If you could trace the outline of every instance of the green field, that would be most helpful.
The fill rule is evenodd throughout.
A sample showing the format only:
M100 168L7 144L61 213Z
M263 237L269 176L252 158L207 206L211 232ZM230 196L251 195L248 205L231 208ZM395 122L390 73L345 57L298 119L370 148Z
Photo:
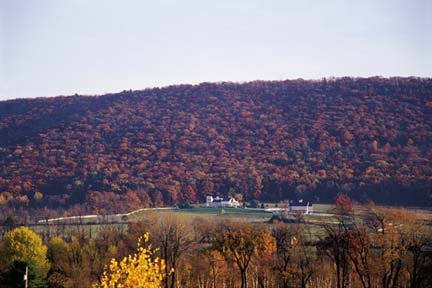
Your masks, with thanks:
M159 211L152 212L144 211L141 213L137 213L130 218L131 221L138 221L143 218L145 218L147 213L158 214L160 213L165 214L169 213L170 214L187 216L191 218L197 218L199 217L207 219L214 218L225 218L234 220L238 220L242 219L250 221L265 221L271 218L272 214L273 213L262 210L257 209L227 208L219 208L199 207L194 208Z
M75 218L58 221L53 221L48 224L44 223L29 225L34 231L49 238L53 236L61 236L66 237L77 236L88 237L92 238L97 237L100 231L108 230L127 231L129 222L137 222L142 221L151 217L177 216L192 221L198 218L202 218L210 221L217 220L243 221L257 223L266 223L271 219L274 214L284 214L285 219L289 219L294 222L300 220L308 225L312 233L319 235L322 231L322 223L335 223L338 219L334 215L328 214L319 214L301 215L299 220L295 215L289 215L284 212L275 213L261 209L247 208L214 208L198 206L188 209L167 209L163 210L153 209L143 209L124 214L110 215L88 215L81 218ZM314 212L331 213L334 211L334 205L326 204L314 204ZM416 210L417 213L421 215L424 220L430 222L432 218L431 211L421 210L423 211ZM276 208L277 204L265 203L265 208Z

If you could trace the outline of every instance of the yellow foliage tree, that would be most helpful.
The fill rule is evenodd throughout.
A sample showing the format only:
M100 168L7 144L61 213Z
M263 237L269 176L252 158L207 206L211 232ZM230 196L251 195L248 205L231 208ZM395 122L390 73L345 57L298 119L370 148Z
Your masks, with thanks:
M40 236L27 227L19 227L8 232L4 241L0 247L0 271L7 273L3 275L7 282L4 287L9 287L13 284L14 278L17 274L21 274L20 279L23 274L22 268L28 267L30 276L30 286L41 284L44 280L50 267L47 257L47 247L44 245Z
M147 232L143 237L138 240L138 245L137 252L124 258L121 262L118 262L114 259L112 259L110 264L104 270L100 283L93 285L94 288L100 287L101 288L136 287L157 288L161 287L163 276L162 272L165 268L165 260L153 256L157 250L152 250L151 245L147 245L149 239L149 235ZM143 239L144 240L145 248L143 245Z
M15 261L24 261L39 272L45 275L49 268L49 264L46 257L47 247L43 245L42 238L37 234L27 227L20 227L12 230L8 233L4 242L0 250L0 256L2 260L1 262L6 266L11 264Z

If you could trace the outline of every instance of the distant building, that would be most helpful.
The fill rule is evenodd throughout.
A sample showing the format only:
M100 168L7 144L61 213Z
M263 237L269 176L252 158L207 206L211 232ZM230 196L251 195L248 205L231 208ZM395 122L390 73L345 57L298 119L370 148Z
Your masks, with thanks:
M291 213L300 212L306 214L314 213L313 212L313 204L308 202L304 202L303 199L298 199L300 200L290 200L289 205L289 212Z
M235 208L240 207L240 203L236 200L234 198L230 198L228 201L224 201L222 197L218 197L217 195L214 199L212 196L207 196L206 199L206 205L207 207L222 208Z

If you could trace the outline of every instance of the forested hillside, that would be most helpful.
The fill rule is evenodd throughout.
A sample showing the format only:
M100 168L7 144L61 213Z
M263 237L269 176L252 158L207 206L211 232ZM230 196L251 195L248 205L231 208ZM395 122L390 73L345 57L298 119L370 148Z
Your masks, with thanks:
M276 201L298 196L315 201L329 201L338 193L345 193L359 201L373 200L381 204L430 205L432 185L432 124L432 79L408 78L375 78L343 78L318 81L258 81L242 84L227 83L173 86L98 96L78 96L5 101L0 102L0 206L12 208L70 208L83 203L86 210L100 212L122 211L138 207L159 206L201 201L209 194L225 196L241 194L244 200Z

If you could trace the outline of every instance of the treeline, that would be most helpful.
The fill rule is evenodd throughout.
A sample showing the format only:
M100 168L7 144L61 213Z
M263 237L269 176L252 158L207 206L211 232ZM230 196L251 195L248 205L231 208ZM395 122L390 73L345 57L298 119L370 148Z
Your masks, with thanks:
M38 235L27 228L16 228L10 231L1 245L0 287L22 287L22 276L25 272L25 266L29 267L30 287L88 287L107 278L103 271L114 257L118 262L126 256L136 253L138 239L149 231L152 257L145 261L147 265L157 257L164 260L161 269L152 271L163 276L162 287L243 287L320 287L324 288L345 287L432 287L432 230L414 213L399 209L388 209L371 206L361 208L361 213L352 208L349 201L340 200L337 205L338 221L333 224L307 225L301 224L235 222L224 219L220 221L211 221L201 218L190 219L177 214L149 215L142 221L129 224L128 232L117 229L107 229L100 232L97 238L89 239L83 233L70 237L54 236ZM122 277L113 277L119 281L123 281L134 273L125 271ZM141 267L134 266L139 272Z
M374 78L343 78L314 81L295 80L270 82L258 81L242 84L227 83L173 86L92 97L78 96L6 101L0 102L0 207L16 210L67 208L106 213L130 210L139 207L157 207L188 202L204 201L206 195L217 194L223 196L241 194L244 200L275 201L300 197L316 201L329 201L338 193L344 193L359 201L373 200L378 203L406 205L431 205L431 191L432 89L432 79L412 78Z

